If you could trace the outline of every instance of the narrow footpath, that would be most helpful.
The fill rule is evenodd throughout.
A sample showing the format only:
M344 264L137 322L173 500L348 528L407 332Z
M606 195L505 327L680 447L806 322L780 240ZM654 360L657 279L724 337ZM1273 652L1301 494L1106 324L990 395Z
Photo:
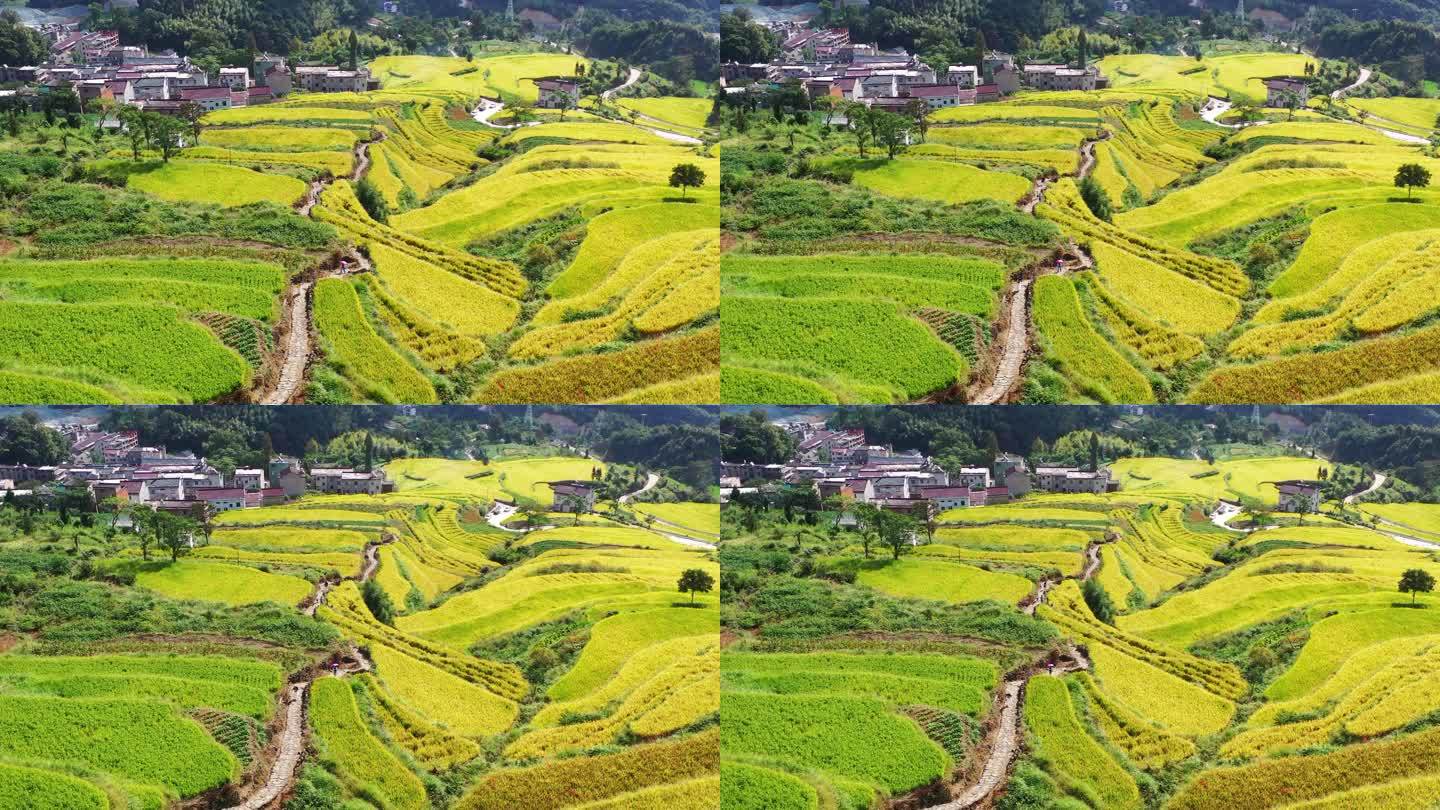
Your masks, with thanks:
M1037 674L1052 672L1048 666L1039 662L1005 679L997 698L998 712L991 711L997 720L978 749L989 753L979 776L951 801L930 806L925 810L964 810L983 805L1007 783L1010 771L1023 743L1020 714L1025 688L1030 678ZM1065 656L1053 661L1053 675L1090 670L1090 661L1076 646L1070 646ZM1035 590L1020 603L1020 609L1028 615L1034 615L1039 605L1043 603L1056 583L1047 579L1038 582ZM1085 564L1080 574L1071 577L1083 582L1093 577L1101 568L1100 542L1089 544L1084 552Z
M994 378L989 385L973 399L972 404L990 405L1003 403L1020 379L1030 342L1029 329L1029 289L1032 283L1030 279L1024 279L1014 284L1009 307L1009 317L1003 337L1004 349Z
M273 764L264 784L247 798L227 810L263 810L277 804L290 790L305 750L307 737L306 706L311 679L293 681L286 687L280 729L272 736L270 745L276 747ZM359 648L351 643L348 647L348 659L341 659L334 670L336 678L372 671L372 665ZM359 574L351 578L363 584L373 577L379 565L378 547L394 540L390 538L379 543L368 543L363 552L363 564ZM326 579L317 583L313 592L301 605L302 614L313 617L336 583Z
M289 329L282 339L283 358L280 375L274 389L261 397L261 403L267 405L284 405L298 398L303 386L305 373L312 351L312 343L310 337L313 281L307 280L296 284L289 290ZM370 147L387 139L382 131L376 139L361 141L354 149L355 167L350 178L356 182L365 178L371 166ZM297 210L300 216L311 218L322 194L333 181L317 181L310 184L304 201ZM362 272L373 271L373 266L363 253L353 251L346 257ZM335 276L348 275L348 269L324 274Z

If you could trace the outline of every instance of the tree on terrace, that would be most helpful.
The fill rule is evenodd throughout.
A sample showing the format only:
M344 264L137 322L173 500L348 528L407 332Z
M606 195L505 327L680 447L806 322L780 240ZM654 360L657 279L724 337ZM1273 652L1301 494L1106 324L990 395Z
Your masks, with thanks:
M680 577L677 584L678 590L683 593L689 593L691 598L691 605L695 605L695 594L702 592L709 592L714 589L715 579L707 570L695 568L685 570Z
M151 145L161 153L163 163L168 163L171 158L182 150L184 145L184 137L187 125L179 119L168 116L153 113L145 114L147 120Z
M694 187L698 189L704 185L706 178L705 172L697 165L687 163L674 166L670 176L669 183L670 187L678 187L682 189L682 198L686 197L689 188Z
M1411 199L1412 189L1416 187L1423 188L1429 186L1431 179L1431 174L1429 170L1420 164L1409 163L1399 167L1395 176L1394 186L1407 189L1407 200Z
M189 125L192 137L192 145L199 145L202 132L201 122L206 112L202 106L192 101L186 101L179 106L178 113L179 117Z
M1429 593L1435 588L1435 578L1429 573L1422 569L1409 569L1404 571L1399 581L1398 590L1403 593L1410 593L1412 597L1412 606L1416 604L1416 595L1421 592Z
M882 508L877 511L878 523L877 527L879 536L882 543L891 550L893 559L897 560L912 543L914 534L917 528L917 522L913 517Z
M874 134L877 144L885 147L889 159L893 160L908 147L908 134L911 123L904 116L884 111L874 111L872 119Z

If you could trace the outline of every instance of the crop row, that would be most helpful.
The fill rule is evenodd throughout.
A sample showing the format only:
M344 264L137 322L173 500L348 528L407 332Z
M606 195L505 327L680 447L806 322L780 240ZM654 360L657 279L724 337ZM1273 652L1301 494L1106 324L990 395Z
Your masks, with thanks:
M389 646L424 663L485 688L499 696L513 701L523 697L529 690L529 685L516 667L471 656L462 656L436 644L408 634L375 620L360 598L358 588L348 581L332 591L320 611L325 618L345 632L361 639Z
M1116 296L1102 283L1089 283L1089 290L1093 293L1099 312L1117 340L1134 350L1152 367L1161 371L1172 368L1204 352L1205 344L1197 338L1160 325L1135 307Z
M1104 402L1144 403L1154 401L1154 396L1146 379L1094 330L1084 313L1072 280L1061 276L1048 276L1038 279L1034 287L1032 308L1035 325L1043 338L1047 357L1057 364L1070 380L1085 395Z
M1139 808L1143 805L1134 779L1093 739L1088 735L1077 719L1068 688L1063 680L1046 675L1029 679L1025 692L1024 716L1026 725L1035 736L1039 752L1049 765L1067 778L1084 786L1098 801L1098 806L1109 808Z
M400 703L369 674L361 676L373 701L376 712L392 740L411 754L426 770L437 771L446 770L479 756L480 748L474 741L457 735L437 726Z
M243 358L222 345L206 328L182 319L173 307L135 304L70 304L0 301L0 321L7 325L0 333L0 361L24 366L66 368L134 386L148 402L163 398L173 401L205 402L247 385L251 373Z
M481 738L504 732L514 724L518 714L518 707L515 701L497 694L493 678L477 683L384 644L371 641L368 646L375 662L379 681L405 704L429 719L460 735ZM481 666L491 662L475 659Z
M706 715L718 712L720 707L718 650L712 647L708 651L679 657L630 692L611 714L598 719L537 729L519 738L505 749L505 755L511 758L542 757L563 751L610 743L624 727L644 737L656 737L683 727Z
M401 810L421 810L429 806L424 787L420 780L368 730L348 681L335 678L323 678L314 682L311 688L308 713L313 730L323 742L327 757L353 792L363 789L380 792L389 806Z
M442 373L450 371L486 356L488 350L481 340L451 332L390 294L382 284L372 284L369 289L380 318L398 342L416 354L427 367Z
M1080 673L1078 677L1084 688L1092 717L1103 734L1124 752L1133 763L1142 769L1155 770L1188 758L1196 752L1195 745L1187 739L1166 732L1105 695L1087 673Z
M622 396L629 392L660 383L712 372L719 366L720 331L717 326L693 333L644 341L619 351L557 360L540 365L506 370L493 375L485 386L475 394L475 401L494 403L517 402L596 402Z
M327 359L365 399L387 402L423 403L436 401L436 395L428 380L393 349L371 327L353 287L344 279L321 279L314 288L314 311L317 331L328 344Z
M460 810L549 810L604 800L650 787L685 781L718 773L719 764L719 734L711 730L680 739L630 747L617 753L596 756L554 760L530 768L499 770L485 777L460 799L456 806Z
M513 344L510 355L523 359L550 357L570 350L591 348L618 338L629 323L638 326L652 309L668 304L667 311L655 319L646 332L663 331L652 327L679 326L717 307L719 303L718 286L719 244L715 235L686 232L677 236L684 237L671 255L653 267L652 271L627 291L612 311L602 315L541 328L528 333ZM699 290L713 289L715 293L708 301L694 296L692 282L701 283ZM633 251L626 259L627 264L636 255ZM677 315L682 318L681 323L672 323ZM655 240L668 245L673 240Z
M1189 395L1189 401L1197 403L1291 403L1308 402L1342 394L1347 390L1375 383L1384 383L1435 370L1435 358L1440 351L1440 326L1433 326L1405 335L1368 340L1336 350L1275 359L1254 364L1221 368L1207 376Z

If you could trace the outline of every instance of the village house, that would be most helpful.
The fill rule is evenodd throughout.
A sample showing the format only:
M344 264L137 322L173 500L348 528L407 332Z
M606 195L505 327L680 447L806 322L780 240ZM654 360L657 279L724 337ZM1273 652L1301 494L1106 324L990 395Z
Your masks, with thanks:
M261 469L236 469L232 477L232 486L249 491L258 491L266 488L267 484L265 471Z
M1094 65L1083 68L1071 68L1067 65L1059 64L1033 64L1024 66L1023 78L1026 85L1038 90L1057 91L1091 91L1108 88L1109 80Z
M557 512L564 512L583 513L593 511L596 497L596 485L590 481L577 481L573 480L549 482L553 497L551 510Z
M234 105L234 92L229 86L214 86L210 87L185 88L180 90L179 97L180 101L195 103L208 112L224 109L231 109Z
M395 490L395 483L388 478L383 470L376 470L369 472L361 472L348 468L311 469L309 483L315 491L328 494L359 494L376 495Z
M1321 501L1321 482L1306 480L1287 480L1274 483L1278 490L1278 510L1283 512L1312 513L1318 512Z
M304 92L325 93L363 93L368 89L371 82L371 75L368 68L362 68L353 71L340 69L336 66L296 66L293 70L293 85Z
M1284 108L1289 106L1288 102L1293 95L1297 107L1304 107L1309 103L1310 89L1308 82L1304 78L1296 77L1272 77L1264 80L1267 93L1266 106L1274 108Z
M251 85L251 78L249 69L242 67L225 67L220 69L218 83L234 90L248 90Z
M951 476L951 483L956 486L961 486L969 488L987 488L992 485L991 469L984 467L967 467L962 469L957 473Z
M246 491L239 488L202 488L194 491L193 500L205 503L217 513L238 509L246 508Z
M1119 482L1114 480L1109 469L1103 467L1097 471L1086 471L1072 467L1038 467L1035 471L1037 489L1048 492L1083 493L1101 494L1119 490Z
M567 108L573 108L578 105L580 94L579 82L575 79L563 77L548 77L534 80L539 92L537 107L552 109Z
M946 486L942 487L922 487L920 491L920 497L930 500L936 509L940 511L958 508L965 508L970 506L970 488L966 486Z

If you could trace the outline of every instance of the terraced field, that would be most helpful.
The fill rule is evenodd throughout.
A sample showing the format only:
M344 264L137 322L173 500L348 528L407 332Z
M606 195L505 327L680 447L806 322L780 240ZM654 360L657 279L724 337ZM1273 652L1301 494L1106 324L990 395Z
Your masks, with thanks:
M930 543L907 549L897 562L866 559L859 534L844 529L831 536L785 525L778 510L762 514L752 534L737 506L722 513L721 560L744 589L727 595L721 668L724 795L737 806L846 807L924 795L926 806L1023 798L1034 805L1157 808L1398 806L1434 795L1427 749L1433 744L1435 661L1440 652L1432 594L1419 594L1417 611L1394 589L1403 569L1435 567L1428 554L1378 531L1321 517L1246 533L1214 526L1204 513L1221 498L1260 499L1265 480L1316 476L1313 459L1235 458L1211 475L1192 477L1192 461L1166 458L1127 459L1122 492L1099 496L1052 495L944 513ZM819 581L759 572L784 569L779 548L812 566ZM1440 507L1403 504L1409 523L1431 525ZM1030 612L1055 640L1033 640ZM1007 575L1024 584L1010 593L992 587ZM990 577L982 581L957 575L961 565Z
M53 609L73 623L49 638L7 636L0 662L0 798L40 789L60 807L169 807L184 802L262 802L266 791L324 791L336 801L418 809L452 805L556 808L673 800L706 807L718 802L719 604L713 589L690 595L676 591L682 571L698 569L719 580L712 551L592 513L581 526L550 526L529 532L493 527L482 518L499 499L549 505L549 481L589 477L607 466L598 460L512 449L491 464L416 457L395 462L388 472L403 488L386 496L310 496L283 506L227 511L205 544L176 560L144 558L136 545L97 561L97 570L131 586L71 581L48 598L115 600L84 617L64 605ZM690 531L719 530L716 504L656 503L654 511ZM250 616L257 636L233 639L202 631L202 618L223 623ZM433 797L426 788L443 779L453 785L453 800ZM103 637L113 620L136 636ZM7 534L4 554L22 553ZM661 481L656 491L674 491L677 482Z
M1437 192L1432 188L1396 189L1398 167L1415 163L1437 174L1440 162L1412 140L1430 135L1436 114L1430 99L1358 98L1247 127L1213 124L1201 116L1211 96L1242 106L1264 99L1263 77L1300 73L1312 57L1283 53L1227 53L1202 59L1132 54L1101 60L1113 89L1096 92L1022 92L1003 102L937 110L895 157L871 143L865 156L849 131L749 132L729 142L738 151L725 170L738 179L724 212L728 251L722 259L727 330L723 347L726 402L965 400L967 396L1038 402L1423 402L1434 390L1435 363L1426 355L1434 313ZM970 310L938 295L929 303L897 281L882 290L831 277L815 260L836 256L882 263L940 253L998 258L1006 273L1079 275L1069 283L1040 279L1028 296L1026 336L1017 342L1006 336L1009 309ZM1025 244L972 207L983 198L1014 206L1056 226L1059 237ZM924 357L923 369L896 369L899 383L864 355L891 345L897 357ZM749 281L762 258L790 270L764 287ZM854 337L815 346L801 333L826 334L850 322ZM931 338L956 350L963 366L934 353ZM1039 247L1030 256L1006 255L1004 246ZM776 148L806 155L777 161ZM878 307L884 300L899 305L894 315Z

